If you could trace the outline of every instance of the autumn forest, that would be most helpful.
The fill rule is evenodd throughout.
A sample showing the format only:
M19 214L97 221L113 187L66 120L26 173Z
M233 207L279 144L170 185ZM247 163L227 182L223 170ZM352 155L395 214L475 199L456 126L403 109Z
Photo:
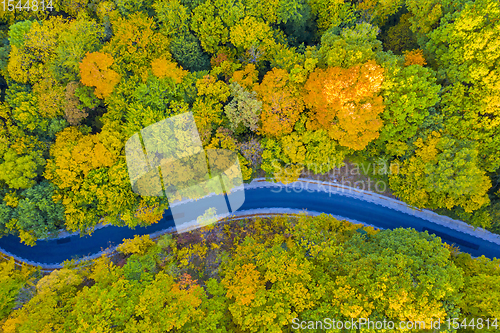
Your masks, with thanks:
M414 207L427 209L500 234L500 6L497 0L55 0L34 11L36 1L6 0L0 7L0 236L17 235L23 244L32 245L61 231L91 234L100 222L125 227L147 226L158 222L168 205L167 198L142 196L132 192L123 145L134 133L165 118L192 111L204 148L224 148L237 154L245 182L258 177L289 184L305 174L323 175L350 162L369 166L390 165L389 171L378 176L392 196ZM409 229L377 230L322 215L314 218L301 215L226 221L193 232L150 239L146 236L125 240L114 255L89 262L67 261L62 268L49 274L29 265L18 266L9 257L0 262L0 327L6 332L292 332L292 319L359 318L424 321L451 318L500 318L500 269L498 260L474 258L430 235Z

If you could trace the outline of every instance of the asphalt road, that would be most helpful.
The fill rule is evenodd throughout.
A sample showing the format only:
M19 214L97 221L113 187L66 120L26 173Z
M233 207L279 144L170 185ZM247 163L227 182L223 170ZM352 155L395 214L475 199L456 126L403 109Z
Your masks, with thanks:
M413 228L419 231L427 230L439 236L448 243L454 243L463 251L475 256L485 255L490 258L500 258L500 245L410 215L368 202L334 193L318 192L294 192L278 191L272 188L255 188L245 190L245 202L239 210L244 210L268 208L281 208L302 209L331 214L367 223L385 229L392 229L400 227ZM124 238L132 238L136 234L141 235L148 234L174 226L171 213L168 209L160 222L148 227L138 227L134 229L110 226L95 230L92 236L75 236L59 239L37 241L37 245L32 247L21 244L18 237L10 236L0 238L0 248L25 260L33 261L44 264L58 264L67 259L78 258L97 253L103 249L121 243ZM192 221L196 216L191 216L196 210L193 205L198 205L200 201L183 204L185 214L184 221ZM200 200L212 200L208 198Z

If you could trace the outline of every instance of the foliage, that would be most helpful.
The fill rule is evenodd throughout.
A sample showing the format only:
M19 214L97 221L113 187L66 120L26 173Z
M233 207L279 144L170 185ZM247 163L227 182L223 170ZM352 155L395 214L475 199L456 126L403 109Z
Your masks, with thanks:
M0 316L0 320L6 317L11 312L14 307L18 306L19 295L22 288L26 287L33 283L34 278L34 274L36 270L29 266L23 265L19 269L13 257L8 260L2 260L0 263Z
M480 156L485 159L483 166L487 171L493 171L500 165L497 157L498 146L496 128L500 102L499 98L500 94L499 57L497 50L499 46L498 24L500 17L500 10L496 2L488 0L465 3L460 11L445 14L439 27L428 34L429 40L426 46L428 51L434 55L436 64L439 68L438 74L450 83L443 98L444 110L447 121L446 128L460 139L473 138L479 143Z
M390 16L398 12L402 6L404 6L405 2L406 1L402 0L380 1L368 0L361 0L357 2L356 9L359 11L366 22L375 23L380 26L384 26L389 16Z
M59 17L53 17L40 23L36 21L31 24L28 31L26 24L21 31L26 31L23 36L23 41L19 40L19 35L13 44L21 44L19 47L12 45L8 67L8 71L13 80L22 83L33 83L37 82L44 72L46 68L46 64L50 62L55 55L58 37L60 33L67 28L65 20ZM16 31L20 31L17 29L13 31L15 37Z
M457 266L461 268L464 272L464 296L459 303L463 313L470 317L477 318L482 316L494 318L498 311L495 304L497 304L500 296L498 288L495 282L499 279L498 259L490 260L483 256L473 259L469 254L461 253L455 256L453 260Z
M74 17L78 17L78 16L81 12L82 14L86 12L88 6L90 1L88 0L62 0L60 6L61 10L65 12Z
M51 65L53 70L56 74L57 78L66 82L78 80L80 72L80 64L88 52L91 53L98 51L102 46L101 41L104 36L104 29L101 25L85 16L80 16L78 19L70 23L67 29L59 35L56 50L55 58Z
M403 52L405 59L405 61L404 66L408 66L415 65L425 66L426 65L426 61L422 51L423 50L417 49L416 50L408 51Z
M157 31L156 32L154 20L142 13L134 13L126 18L119 17L110 12L110 21L112 25L113 33L110 41L104 45L100 52L108 54L114 59L114 64L113 68L122 76L131 73L140 77L147 76L150 65L152 60L162 58L171 59L169 48L169 40L166 40L164 35Z
M109 96L113 90L114 86L120 81L120 75L111 69L109 68L113 63L113 58L108 54L97 52L92 53L87 53L80 65L81 82L87 86L93 86L96 88L94 92L98 98L105 98Z
M25 21L21 21L11 25L10 24L8 36L9 34L9 40L10 44L18 48L22 47L24 43L26 37L25 36L27 32L29 32L33 23L32 21L27 20Z
M250 93L242 87L236 82L235 82L230 85L232 100L230 103L225 106L224 110L230 122L230 129L236 132L236 133L241 132L241 127L248 128L254 132L258 130L258 122L263 103L256 99L257 93L253 91Z
M319 62L318 66L323 68L327 66L332 67L338 67L349 68L355 65L366 62L371 59L374 59L376 53L380 51L381 47L381 42L377 40L378 28L368 23L364 22L350 28L344 28L339 35L335 29L331 28L322 35L321 40L321 46L318 53Z
M252 170L248 166L249 162L238 150L239 148L236 141L232 135L231 131L221 128L219 128L214 136L206 148L211 149L226 149L237 153L243 180L249 180L252 174Z
M476 148L469 142L460 141L456 139L433 132L426 140L418 139L414 142L415 148L415 155L401 163L398 173L393 173L390 177L390 186L395 194L410 204L419 207L430 207L434 208L443 207L450 209L456 206L461 206L467 213L478 209L489 203L487 192L491 184L489 179L478 166L478 153Z
M134 253L121 268L105 257L94 260L90 268L61 268L40 279L36 284L36 293L3 321L2 328L5 332L42 332L48 329L79 332L85 329L113 332L164 332L169 330L211 332L258 331L267 330L280 331L287 330L293 318L313 321L328 317L349 320L353 318L368 318L372 320L415 321L445 320L450 316L466 315L475 318L496 316L498 292L494 283L499 275L498 260L490 260L483 257L472 259L469 254L460 253L434 236L411 229L379 230L339 220L325 214L314 217L301 214L297 216L284 215L266 219L259 218L222 228L219 243L208 247L205 237L211 237L213 230L189 235L198 242L186 244L185 234L166 237L169 246L159 246L147 239L149 250L132 246ZM3 273L0 285L11 305L21 287L34 283L35 271L26 267L16 270L13 259L0 265ZM217 267L215 277L208 277L202 272L209 267ZM167 255L161 258L157 255L160 247Z
M0 10L0 236L15 235L25 244L34 245L37 240L65 230L91 234L98 222L123 227L147 226L158 222L168 205L166 197L138 196L131 189L124 146L128 138L145 127L180 113L192 112L204 148L230 150L237 155L245 182L262 175L287 184L309 171L319 177L353 159L363 164L383 161L393 167L387 177L392 195L420 208L429 208L476 226L498 231L497 175L500 164L500 34L500 9L496 0L268 0L61 0L53 3L54 10ZM218 223L194 232L162 239L157 246L145 237L126 241L117 260L100 258L88 269L66 267L42 278L35 289L35 277L9 264L0 263L0 330L7 332L199 332L288 331L292 318L369 318L373 320L423 320L464 316L482 318L498 316L498 262L470 258L424 234L401 230L379 232L325 216L313 217L255 219L253 224L241 220L233 225Z
M247 16L233 27L230 29L230 42L238 49L248 50L252 48L261 48L264 53L267 51L265 46L272 44L273 40L270 27L264 22L258 20L251 16Z
M253 167L255 167L259 166L262 160L262 152L263 152L261 144L255 137L252 137L249 141L241 143L239 147L243 156L247 160L251 163Z
M145 254L149 248L155 244L150 238L149 235L140 236L136 234L133 239L124 239L122 244L119 245L117 249L120 252L126 254Z
M80 108L79 98L75 96L75 92L79 85L79 83L75 81L71 81L66 87L65 96L65 100L66 104L64 108L65 118L71 126L77 126L81 120L88 116L88 114Z
M117 132L105 130L98 134L83 135L76 127L69 127L57 134L56 141L50 150L51 157L48 161L44 176L52 182L58 189L54 200L61 200L65 208L66 229L84 231L96 225L100 218L99 214L108 214L112 216L117 214L120 209L123 213L123 219L127 220L127 208L136 200L131 192L127 171L124 167L124 161L115 164L118 153L123 148L115 141L120 140ZM92 205L87 204L92 197Z
M419 233L411 229L396 229L392 231L385 230L377 233L369 240L356 236L346 243L341 255L340 264L334 271L338 272L337 278L332 286L336 291L332 305L339 308L343 317L381 316L396 321L408 320L413 321L423 321L430 326L429 320L444 319L452 313L458 314L459 291L463 284L463 279L459 270L450 261L449 251L443 247L439 240L425 233Z
M261 116L261 127L260 132L265 135L273 137L279 136L285 134L291 133L295 124L304 108L303 102L299 97L299 92L295 85L291 82L286 71L281 69L274 69L265 75L260 85L254 88L263 104Z
M61 203L57 203L52 200L54 194L55 188L52 184L45 180L37 184L32 187L18 193L15 197L15 201L10 204L14 208L11 214L11 219L7 225L11 231L19 234L23 242L29 245L35 245L35 240L41 238L49 237L49 233L57 231L57 229L63 226L64 216L64 208Z
M190 71L198 71L205 70L210 68L210 60L208 54L204 53L201 47L198 39L192 34L188 33L180 36L173 39L171 43L170 48L173 58L184 68L188 69Z
M189 27L193 30L200 41L202 47L207 52L213 54L217 52L219 48L219 44L226 44L229 40L229 30L225 25L220 15L218 15L218 10L212 0L206 0L192 11L191 26Z
M163 34L170 38L176 35L183 35L187 33L189 29L190 16L189 13L190 13L189 9L185 6L178 0L172 1L156 1L153 6L155 10L157 18L160 24L160 29Z
M379 115L384 109L382 102L382 97L378 95L382 86L384 70L372 60L362 65L357 65L347 69L335 67L330 67L324 70L320 68L316 69L309 77L304 87L304 101L312 112L308 125L309 129L325 129L331 138L337 140L342 146L361 151L370 141L377 138L382 124Z
M331 28L336 28L342 25L346 25L354 21L355 17L352 5L348 2L340 0L309 0L307 2L310 7L313 14L316 18L316 23L318 31L318 34L322 35L326 31Z
M386 80L383 85L385 109L381 116L385 123L380 134L380 139L388 142L386 149L386 154L391 155L404 155L403 153L392 147L405 146L407 141L415 136L426 118L430 115L429 109L437 104L439 100L440 85L436 84L435 73L430 69L423 67L419 64L413 64L402 68L398 66L394 67L388 66L386 71L387 75ZM421 53L416 53L417 58ZM415 61L421 61L420 57Z
M166 59L154 59L151 64L153 73L156 77L161 78L168 77L173 78L174 82L178 84L182 82L183 77L187 75L189 71L184 71L181 66L180 68L174 63Z
M412 14L409 18L412 32L416 34L416 37L420 46L424 46L428 40L428 34L440 25L440 19L445 15L449 13L458 12L463 5L468 0L406 0L406 5L410 13Z
M287 183L297 180L304 168L305 168L317 174L323 174L342 164L346 153L346 149L338 146L328 135L326 131L320 129L315 131L307 131L301 134L294 132L289 135L283 136L278 140L269 139L265 140L263 145L264 149L262 156L262 168L269 175L273 175L276 181Z
M409 50L417 48L418 46L415 36L411 29L410 19L412 18L411 13L406 13L400 16L398 24L387 29L387 32L381 36L383 41L384 49L393 51L396 54L402 54L405 50Z

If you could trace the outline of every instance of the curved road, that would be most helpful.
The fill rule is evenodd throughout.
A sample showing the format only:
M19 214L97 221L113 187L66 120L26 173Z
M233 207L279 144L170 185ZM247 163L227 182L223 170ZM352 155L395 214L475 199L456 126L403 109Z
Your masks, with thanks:
M322 212L364 222L380 228L391 229L400 227L413 228L419 231L428 231L439 236L448 243L454 243L463 251L475 256L485 255L490 258L500 258L500 245L488 241L470 234L452 229L403 212L352 197L336 193L296 191L278 191L276 186L266 188L251 188L245 190L245 204L237 211L271 208L281 208L302 209L311 211ZM148 227L138 227L134 229L123 227L109 226L95 230L92 236L81 237L77 235L59 239L37 241L37 245L32 247L21 244L17 236L7 236L0 239L0 249L25 261L31 261L47 265L57 265L66 259L79 258L97 253L103 249L120 244L124 238L132 238L136 234L140 235L149 234L174 226L170 210L167 210L160 222ZM197 209L189 209L198 202L189 202L184 204L186 215L182 220L189 221L194 220L197 216L190 216L189 212Z

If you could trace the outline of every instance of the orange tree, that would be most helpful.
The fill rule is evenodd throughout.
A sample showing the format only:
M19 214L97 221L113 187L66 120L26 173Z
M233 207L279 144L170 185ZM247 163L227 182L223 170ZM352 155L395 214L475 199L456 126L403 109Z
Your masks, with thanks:
M346 69L335 67L329 67L325 69L317 68L309 77L304 87L304 101L310 111L310 120L307 124L308 129L326 129L330 137L338 141L340 145L356 150L361 150L371 141L378 137L382 124L379 115L384 109L382 98L379 94L384 78L382 68L372 60L360 65L356 65Z

